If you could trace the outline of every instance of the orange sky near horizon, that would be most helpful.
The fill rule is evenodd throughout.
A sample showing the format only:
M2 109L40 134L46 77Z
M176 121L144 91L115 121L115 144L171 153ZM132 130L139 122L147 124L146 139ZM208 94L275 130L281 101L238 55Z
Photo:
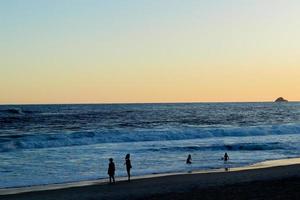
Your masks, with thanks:
M7 2L0 2L0 104L71 103L131 103L154 102L239 102L274 101L279 95L291 101L300 101L300 15L298 11L300 1L258 1L191 1L136 1L132 0L111 2L90 0L86 1L76 0L71 4L66 1L37 2L33 0L23 1L14 0Z

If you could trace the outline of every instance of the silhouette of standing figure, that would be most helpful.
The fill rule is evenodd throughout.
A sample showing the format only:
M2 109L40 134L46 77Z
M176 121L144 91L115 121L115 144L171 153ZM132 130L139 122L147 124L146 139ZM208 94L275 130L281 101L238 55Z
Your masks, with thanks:
M229 157L226 151L223 158L224 162L224 165L225 171L229 171L229 167L227 163L228 159L229 161Z
M226 151L223 158L224 161L228 161L229 159L229 157Z
M187 160L186 159L186 164L192 164L192 159L190 154L189 153Z
M130 159L130 154L127 154L125 158L125 161L126 169L128 177L128 181L130 181L130 175L131 177L130 171L132 167Z
M109 163L108 170L109 180L111 184L113 180L113 183L115 183L115 176L114 178L115 172L115 165L112 158L109 158Z

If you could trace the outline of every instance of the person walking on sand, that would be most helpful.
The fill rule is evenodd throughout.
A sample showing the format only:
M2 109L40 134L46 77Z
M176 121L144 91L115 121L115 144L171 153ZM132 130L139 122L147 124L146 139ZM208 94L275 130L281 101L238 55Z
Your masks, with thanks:
M109 182L112 183L112 180L114 184L115 182L115 176L114 178L115 174L115 165L113 161L113 158L109 158L108 174L109 176Z
M192 164L192 159L190 154L189 153L187 160L186 159L186 164Z
M130 171L132 167L130 158L130 154L127 154L125 157L125 164L123 165L126 165L126 169L128 177L128 181L130 181L130 177L131 177Z

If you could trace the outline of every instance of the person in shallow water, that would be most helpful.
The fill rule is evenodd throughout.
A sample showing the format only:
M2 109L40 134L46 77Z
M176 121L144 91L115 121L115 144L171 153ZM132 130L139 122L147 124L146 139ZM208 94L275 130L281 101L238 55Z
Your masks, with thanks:
M186 164L192 164L192 159L190 154L189 153L187 160L186 159Z
M112 183L112 182L115 183L115 176L114 178L115 174L115 165L113 161L113 158L109 158L108 174L109 176L109 182Z
M226 151L223 158L224 161L228 161L229 159L229 157Z
M125 161L126 169L128 177L128 181L130 181L130 177L131 177L130 171L132 167L130 159L130 154L127 154L125 157Z
M229 159L229 157L226 151L223 158L222 158L224 161L224 167L225 171L229 171L229 167L227 162Z

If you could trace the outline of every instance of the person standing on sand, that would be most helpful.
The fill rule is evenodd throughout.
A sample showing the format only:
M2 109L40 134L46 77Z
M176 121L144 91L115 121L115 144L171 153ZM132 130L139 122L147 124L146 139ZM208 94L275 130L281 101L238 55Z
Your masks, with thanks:
M115 165L113 161L113 158L109 158L108 174L109 176L109 182L112 183L112 180L114 184L115 182L115 176L114 178L115 172Z
M125 158L125 164L123 165L126 165L126 169L128 177L128 181L130 181L130 177L131 177L130 171L132 167L130 159L130 154L127 154Z
M192 164L192 159L190 154L189 153L187 160L186 159L186 164Z

